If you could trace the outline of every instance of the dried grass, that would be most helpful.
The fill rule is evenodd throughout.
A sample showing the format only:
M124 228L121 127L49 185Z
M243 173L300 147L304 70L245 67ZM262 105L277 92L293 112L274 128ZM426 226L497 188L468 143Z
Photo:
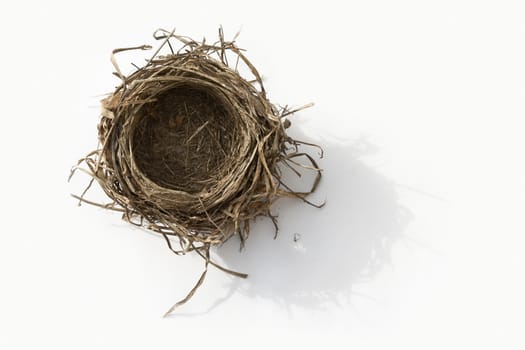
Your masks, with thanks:
M163 41L151 59L144 65L128 76L123 75L114 56L121 51L152 48L144 46L114 50L111 60L122 83L111 95L102 101L102 115L98 128L100 147L80 160L72 170L71 176L79 169L93 177L81 197L74 195L79 201L122 212L124 220L161 234L172 251L178 255L193 251L203 257L206 263L205 269L196 285L185 298L173 306L166 314L190 299L205 278L208 264L240 277L247 275L226 269L210 260L210 247L224 242L235 234L239 235L242 244L248 238L251 220L259 216L267 216L274 222L277 234L277 221L269 209L279 197L294 197L311 204L305 197L315 190L321 178L321 171L315 161L309 154L299 151L300 145L318 146L291 139L284 130L291 124L286 117L307 106L293 110L277 107L268 101L260 74L235 44L236 37L231 41L225 41L221 27L218 42L211 44L196 41L161 29L154 33L155 39ZM296 192L282 181L282 166L290 168L300 177L302 171L315 171L316 177L309 192ZM94 180L113 202L102 205L83 198ZM238 73L239 64L244 64L254 77L249 81ZM174 38L181 43L181 48L175 53L171 42ZM174 249L169 237L178 238L180 249ZM166 55L158 54L164 46L172 51ZM235 65L230 65L227 58L233 54L235 58ZM308 165L299 163L300 157L307 161Z

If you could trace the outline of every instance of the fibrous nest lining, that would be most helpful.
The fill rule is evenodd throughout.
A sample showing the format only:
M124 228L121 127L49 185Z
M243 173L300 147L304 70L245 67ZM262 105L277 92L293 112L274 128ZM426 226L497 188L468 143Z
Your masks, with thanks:
M249 233L251 220L259 216L267 216L277 223L270 211L272 203L280 197L295 197L309 203L305 197L315 190L322 174L313 158L298 149L302 143L287 136L284 126L289 126L288 116L299 109L278 108L267 99L261 76L233 41L225 41L220 29L218 42L211 44L200 42L162 30L156 30L154 37L164 42L144 66L127 76L122 74L113 56L120 51L151 48L147 46L113 50L112 60L121 83L112 94L102 101L102 116L98 127L100 147L80 160L73 170L81 169L93 177L90 184L95 180L113 202L101 206L123 212L123 218L132 223L143 226L164 236L171 250L177 254L195 251L206 260L206 268L210 264L241 277L246 276L216 265L209 257L209 247L225 241L233 235L238 234L243 245ZM306 169L318 172L309 192L295 192L282 181L282 166L290 167L297 174ZM243 78L237 69L243 63L253 75L253 79ZM204 279L206 269L194 289L177 306L189 299ZM174 52L170 42L173 38L182 43L180 51ZM180 249L173 249L169 236L178 238ZM165 55L158 54L167 43L171 52ZM84 199L85 190L81 196L75 196L81 201L97 204ZM235 64L230 65L227 58L233 55Z

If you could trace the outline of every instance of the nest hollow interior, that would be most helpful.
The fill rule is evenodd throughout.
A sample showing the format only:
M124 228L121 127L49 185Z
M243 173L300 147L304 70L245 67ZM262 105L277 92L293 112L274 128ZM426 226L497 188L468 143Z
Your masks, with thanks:
M140 112L140 116L134 131L132 147L134 160L141 172L152 181L165 188L193 193L201 192L218 180L224 172L228 172L227 161L228 156L236 140L236 126L232 118L231 113L223 101L212 93L191 85L183 85L171 89L157 96L156 102L144 105Z

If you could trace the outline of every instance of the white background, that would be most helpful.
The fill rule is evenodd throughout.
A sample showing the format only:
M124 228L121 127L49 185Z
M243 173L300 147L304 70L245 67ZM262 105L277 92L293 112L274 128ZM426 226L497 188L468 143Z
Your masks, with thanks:
M525 224L523 214L525 202L524 130L525 74L525 9L522 1L325 1L319 2L249 1L23 2L2 5L0 13L1 40L0 107L1 205L0 266L0 349L81 349L266 348L270 346L296 348L417 349L523 349ZM313 200L328 200L322 211L294 201L281 201L274 210L280 214L281 233L275 241L269 221L257 221L245 250L239 253L236 238L214 252L214 258L233 269L251 274L247 280L238 280L214 269L193 299L167 320L160 316L192 287L202 270L202 260L193 256L175 257L160 238L123 223L118 214L76 204L68 193L79 193L88 179L80 175L70 185L66 181L71 164L95 147L100 96L118 85L108 57L113 48L155 43L150 34L158 27L176 28L178 33L213 41L221 23L229 39L243 26L238 42L264 76L272 102L297 106L314 101L317 106L293 116L291 133L325 146L324 179ZM124 71L131 72L131 55L119 57Z

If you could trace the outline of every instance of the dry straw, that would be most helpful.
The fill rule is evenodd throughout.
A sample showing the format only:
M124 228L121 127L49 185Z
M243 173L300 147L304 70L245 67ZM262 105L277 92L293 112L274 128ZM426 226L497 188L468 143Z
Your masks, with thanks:
M273 202L280 197L294 197L315 206L305 198L315 190L321 178L321 171L312 156L299 150L301 145L318 146L292 139L284 130L291 125L286 117L307 106L295 109L279 108L268 101L261 76L235 43L236 35L232 41L225 41L221 27L218 41L212 44L197 41L160 29L155 32L154 38L163 42L146 64L127 76L123 75L115 59L115 54L125 50L150 49L148 45L114 50L111 59L121 83L114 92L102 101L102 115L98 128L100 147L83 158L72 168L71 176L79 169L93 177L81 196L72 195L80 201L122 212L124 220L161 234L172 251L178 255L196 251L205 261L205 269L197 283L187 296L171 308L166 314L191 298L204 279L209 264L244 279L247 275L229 270L210 260L210 247L224 242L237 233L243 245L248 236L251 220L259 216L269 217L277 227L276 217L270 211ZM302 171L315 171L316 176L309 192L296 192L282 181L282 167L287 167L300 177ZM108 204L99 204L83 198L87 191L95 180L112 201ZM254 77L246 80L239 73L240 65L245 65ZM175 52L170 40L179 40L181 48ZM158 54L163 47L168 47L171 53L164 55ZM180 248L173 247L170 237L177 238ZM228 61L228 56L234 61L231 66Z

